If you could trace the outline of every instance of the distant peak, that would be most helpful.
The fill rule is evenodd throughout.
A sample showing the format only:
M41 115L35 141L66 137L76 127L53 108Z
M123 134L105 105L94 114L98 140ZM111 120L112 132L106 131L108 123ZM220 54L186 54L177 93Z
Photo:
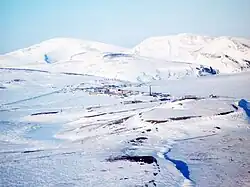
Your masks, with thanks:
M104 52L117 51L126 50L126 49L122 47L95 41L79 39L75 38L61 37L55 37L57 38L52 38L22 49L17 50L6 54L7 55L15 55L30 54L34 53L42 55L43 54L48 53L52 51L73 51L75 50L77 52L83 50L94 50Z

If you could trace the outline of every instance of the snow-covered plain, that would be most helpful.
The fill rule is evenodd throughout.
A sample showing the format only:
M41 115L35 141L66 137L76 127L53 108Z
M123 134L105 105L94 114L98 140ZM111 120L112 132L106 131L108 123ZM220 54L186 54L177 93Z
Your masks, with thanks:
M236 105L242 97L250 101L249 40L229 37L214 38L183 34L175 36L149 38L131 50L101 43L71 39L54 39L20 50L0 56L0 186L152 186L163 187L167 186L236 187L250 187L250 124L243 110ZM203 76L197 72L201 64L218 70L219 74ZM148 93L151 86L152 94Z

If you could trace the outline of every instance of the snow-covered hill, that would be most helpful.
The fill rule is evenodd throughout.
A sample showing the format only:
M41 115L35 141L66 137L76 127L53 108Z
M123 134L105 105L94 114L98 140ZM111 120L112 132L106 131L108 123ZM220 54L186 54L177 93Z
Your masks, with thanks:
M249 175L250 157L249 124L244 113L235 103L242 98L250 99L249 77L250 72L246 72L224 75L210 76L194 79L155 81L151 83L153 93L149 94L148 86L103 78L76 74L56 73L47 71L7 68L0 71L0 186L73 186L80 187L84 186L111 187L123 186L174 187L191 187L200 186L204 187L219 186L224 187L249 186L250 182Z
M178 35L169 36L153 37L149 38L141 42L140 44L133 48L133 52L138 55L150 57L158 59L162 59L170 61L174 61L187 62L206 65L211 66L220 70L220 72L227 73L238 71L250 67L250 40L245 39L241 38L231 37L215 37L201 36L189 34L180 34Z
M106 187L127 186L170 187L219 186L224 187L249 186L250 146L249 119L244 111L238 104L241 99L250 100L250 71L213 75L222 72L238 71L245 68L242 59L248 60L248 43L240 40L237 48L226 38L220 40L197 36L192 39L185 35L175 36L177 42L174 46L176 54L169 52L164 57L163 38L146 53L146 46L151 47L150 42L136 49L126 49L101 43L71 39L53 39L31 47L0 56L0 186L73 186L80 187L85 186ZM226 54L228 59L237 56L237 61L221 61L222 57L215 57L210 54ZM192 60L205 52L207 61ZM210 76L195 77L206 74ZM200 64L208 64L202 68ZM178 78L182 80L168 80Z
M26 65L30 64L35 65L47 63L53 63L73 60L78 58L80 56L86 56L86 54L94 54L91 56L95 56L99 53L108 52L115 52L125 50L124 48L111 45L98 42L89 41L77 39L67 38L54 38L29 47L12 52L6 54L1 56L0 57L1 66L6 65L6 66L17 65Z
M84 74L95 75L109 78L133 81L148 82L148 81L191 76L195 76L194 70L196 66L192 66L187 63L178 63L168 62L168 64L163 60L157 60L146 57L142 57L132 53L130 49L123 48L101 43L74 39L60 38L52 39L30 47L9 53L0 57L0 64L2 68L24 68L44 70L52 72L67 72Z
M196 76L204 75L204 71L210 74L238 72L250 67L250 41L245 39L224 37L216 38L183 34L174 36L156 37L147 39L132 49L128 49L112 45L96 42L66 38L56 38L22 49L0 56L0 67L5 68L26 68L44 70L52 72L66 72L87 74L122 80L145 82L156 80L177 79L189 76ZM201 65L206 66L201 68Z

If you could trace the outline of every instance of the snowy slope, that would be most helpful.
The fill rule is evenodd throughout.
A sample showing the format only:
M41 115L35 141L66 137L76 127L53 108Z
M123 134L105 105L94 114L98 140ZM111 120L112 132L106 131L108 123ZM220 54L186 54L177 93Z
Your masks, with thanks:
M96 57L96 53L113 52L120 51L124 50L124 48L97 42L68 38L54 38L29 47L5 54L5 55L0 56L0 63L2 67L4 65L9 66L13 65L20 66L32 64L32 65L43 64L46 62L45 55L48 57L48 63L55 63L57 62L73 60L79 56L88 53L93 53Z
M245 39L241 38L229 37L213 37L203 36L188 34L181 34L177 35L169 36L153 37L149 38L141 42L140 44L133 48L133 52L138 55L152 57L158 59L162 59L170 61L189 62L193 63L206 65L211 66L220 70L220 72L228 73L242 70L242 69L250 67L250 40Z
M241 71L250 66L250 57L249 40L225 37L216 38L182 34L181 35L150 38L144 41L133 49L127 49L120 47L102 43L68 38L56 38L22 49L0 56L0 67L5 68L26 68L54 72L67 72L92 75L115 79L127 80L134 82L148 82L156 80L181 79L187 77L194 77L213 74L222 73L228 73ZM200 68L201 64L207 67L206 71L210 71L210 73L203 72L204 68Z
M249 174L250 164L249 120L244 112L236 103L242 98L250 100L250 71L233 73L228 72L241 70L242 61L221 61L210 54L230 53L230 57L246 59L248 54L247 41L230 38L235 42L228 42L227 38L216 40L215 38L180 35L185 38L175 48L175 53L170 52L166 57L160 46L163 39L146 52L141 54L143 47L136 51L94 42L63 38L49 40L37 45L0 56L0 186L87 186L114 187L118 186L181 187L212 187L219 186L224 187L249 186L250 182ZM197 77L197 68L202 64L210 66L228 74ZM194 58L201 56L204 51L207 61L193 61ZM150 84L152 93L148 93Z
M223 75L167 81L152 81L152 97L148 92L148 86L115 80L110 80L102 77L35 70L19 69L0 69L0 166L0 186L93 186L108 187L125 186L174 187L197 186L208 187L219 186L224 187L249 186L250 182L248 173L250 164L249 124L243 111L233 104L243 97L250 100L249 79L250 72L243 72L231 75Z
M74 39L58 38L56 39L52 39L30 47L9 53L0 57L0 67L5 68L11 67L14 68L23 68L36 69L55 72L67 72L84 74L95 75L109 78L127 80L135 82L137 81L144 82L155 80L174 78L179 78L189 76L196 76L196 66L192 66L187 63L178 63L180 64L169 62L167 65L165 61L145 57L141 57L131 53L130 49L127 49L97 42L85 41Z

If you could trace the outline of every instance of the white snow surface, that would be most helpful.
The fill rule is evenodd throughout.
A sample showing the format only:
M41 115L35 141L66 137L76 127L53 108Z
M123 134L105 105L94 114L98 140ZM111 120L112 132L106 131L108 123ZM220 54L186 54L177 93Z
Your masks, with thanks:
M167 61L188 62L206 65L211 66L218 69L224 73L239 71L243 68L249 67L250 51L250 40L248 39L232 37L213 37L203 36L188 34L181 34L177 35L169 36L153 37L149 38L141 42L140 44L133 48L133 52L138 55L167 60Z
M198 77L197 70L201 64L215 69L222 73L228 73L244 71L250 67L250 41L246 39L229 37L209 37L187 34L180 34L180 35L149 38L133 48L129 49L102 43L68 38L56 38L22 49L9 53L0 56L0 67L27 68L45 70L56 72L70 72L95 75L109 78L127 80L135 82L149 82L155 80L159 80L178 79L188 77Z
M64 38L48 40L37 45L0 56L0 186L53 186L58 187L87 186L114 187L118 186L181 187L193 186L202 187L250 187L250 122L243 110L236 105L241 98L250 99L250 71L240 71L244 65L240 59L248 59L247 40L229 37L214 38L183 34L175 36L149 39L131 50L100 43ZM189 53L198 49L209 54L226 54L240 62L213 60L207 55L207 61L194 61L200 54ZM195 69L205 63L225 73L197 78ZM174 42L179 41L168 55L164 56L162 45L169 40L172 48ZM50 64L44 61L44 54L49 56ZM148 92L151 85L151 93Z

